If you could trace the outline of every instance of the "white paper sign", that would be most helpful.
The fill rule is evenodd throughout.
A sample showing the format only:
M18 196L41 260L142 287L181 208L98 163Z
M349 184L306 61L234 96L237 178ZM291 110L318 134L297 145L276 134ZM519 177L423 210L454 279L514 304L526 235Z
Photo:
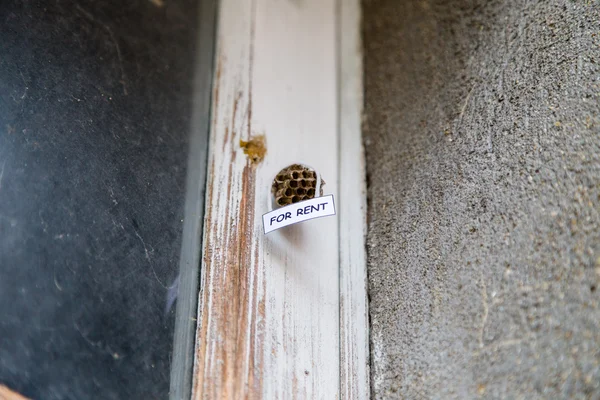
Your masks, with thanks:
M286 226L311 219L335 215L335 207L333 195L326 195L286 206L275 210L263 215L263 225L265 234Z

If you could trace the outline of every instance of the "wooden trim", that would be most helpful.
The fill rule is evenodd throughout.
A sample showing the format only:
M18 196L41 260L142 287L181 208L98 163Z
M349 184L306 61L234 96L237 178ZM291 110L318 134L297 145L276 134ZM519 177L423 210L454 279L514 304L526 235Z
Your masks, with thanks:
M346 59L346 52L341 52L338 27L358 25L339 25L342 7L333 0L246 1L222 0L219 9L217 43L208 173L193 393L193 399L251 399L340 398L342 391L366 399L364 376L366 336L364 321L364 295L364 253L341 250L339 228L350 230L341 240L350 240L348 234L359 234L347 245L363 247L364 197L364 177L360 139L360 98L339 95L345 91L346 78L340 79L339 61ZM261 216L269 210L271 181L280 169L297 161L315 168L326 181L325 194L334 194L340 207L339 216L313 220L263 235ZM355 160L359 163L342 176L339 172L340 164ZM338 181L357 188L343 190L352 197L339 198ZM346 151L358 151L357 156L340 159L340 146ZM341 122L352 112L359 112L348 124ZM341 259L351 274L340 274ZM354 94L359 80L351 79ZM346 217L355 212L359 214L345 222ZM340 360L353 366L340 367ZM340 385L340 379L353 381ZM350 282L358 276L361 282ZM350 341L365 340L359 344Z
M362 64L362 49L360 32L361 16L360 0L340 0L339 17L339 95L340 102L339 125L340 199L339 205L340 259L340 343L341 348L340 377L341 399L370 399L369 372L369 331L365 243L366 227L366 187L365 164L361 133L363 105Z

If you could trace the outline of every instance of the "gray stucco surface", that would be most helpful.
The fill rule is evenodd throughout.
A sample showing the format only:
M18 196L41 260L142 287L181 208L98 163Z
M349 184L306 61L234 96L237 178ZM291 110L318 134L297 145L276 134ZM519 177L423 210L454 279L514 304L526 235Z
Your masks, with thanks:
M459 398L600 399L600 1L364 0L363 28L365 55L365 142L369 180L368 249L373 397L377 399Z

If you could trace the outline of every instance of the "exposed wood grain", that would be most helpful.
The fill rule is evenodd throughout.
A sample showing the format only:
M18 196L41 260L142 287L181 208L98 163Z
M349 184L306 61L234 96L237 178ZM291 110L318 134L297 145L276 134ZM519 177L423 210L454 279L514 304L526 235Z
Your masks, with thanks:
M303 163L316 169L327 182L324 192L338 197L340 151L339 130L338 9L334 0L301 0L275 2L268 0L245 2L223 0L220 5L207 190L193 399L295 399L340 399L340 301L345 301L350 310L359 310L350 303L358 303L346 293L340 297L340 237L337 217L317 219L281 229L266 236L262 233L261 215L269 211L271 182L279 170L293 163ZM349 344L347 349L354 354L341 358L358 365L364 354ZM249 151L250 146L262 141L263 134L266 153ZM360 148L360 118L357 114L358 126L350 125ZM363 176L361 163L357 177L360 198ZM353 330L346 338L366 340ZM352 382L351 393L358 393L363 387ZM359 239L351 242L362 247L362 231L359 227ZM354 382L360 380L360 372L351 372ZM356 199L359 213L362 200ZM364 280L354 288L364 288ZM356 211L351 206L344 213ZM362 349L366 341L355 347Z
M339 6L339 92L340 100L339 135L340 186L339 219L340 245L340 380L341 399L368 399L370 394L369 379L369 353L367 284L365 243L366 225L366 184L364 154L362 143L361 126L361 119L363 107L362 64L362 51L360 35L360 25L361 17L359 0L342 0Z

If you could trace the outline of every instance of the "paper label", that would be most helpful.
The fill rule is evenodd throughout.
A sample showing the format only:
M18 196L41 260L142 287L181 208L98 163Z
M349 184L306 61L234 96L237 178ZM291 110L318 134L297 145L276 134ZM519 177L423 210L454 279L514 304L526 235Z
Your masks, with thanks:
M286 206L275 210L263 215L263 225L265 234L286 226L311 219L335 215L335 207L333 195L326 195Z

